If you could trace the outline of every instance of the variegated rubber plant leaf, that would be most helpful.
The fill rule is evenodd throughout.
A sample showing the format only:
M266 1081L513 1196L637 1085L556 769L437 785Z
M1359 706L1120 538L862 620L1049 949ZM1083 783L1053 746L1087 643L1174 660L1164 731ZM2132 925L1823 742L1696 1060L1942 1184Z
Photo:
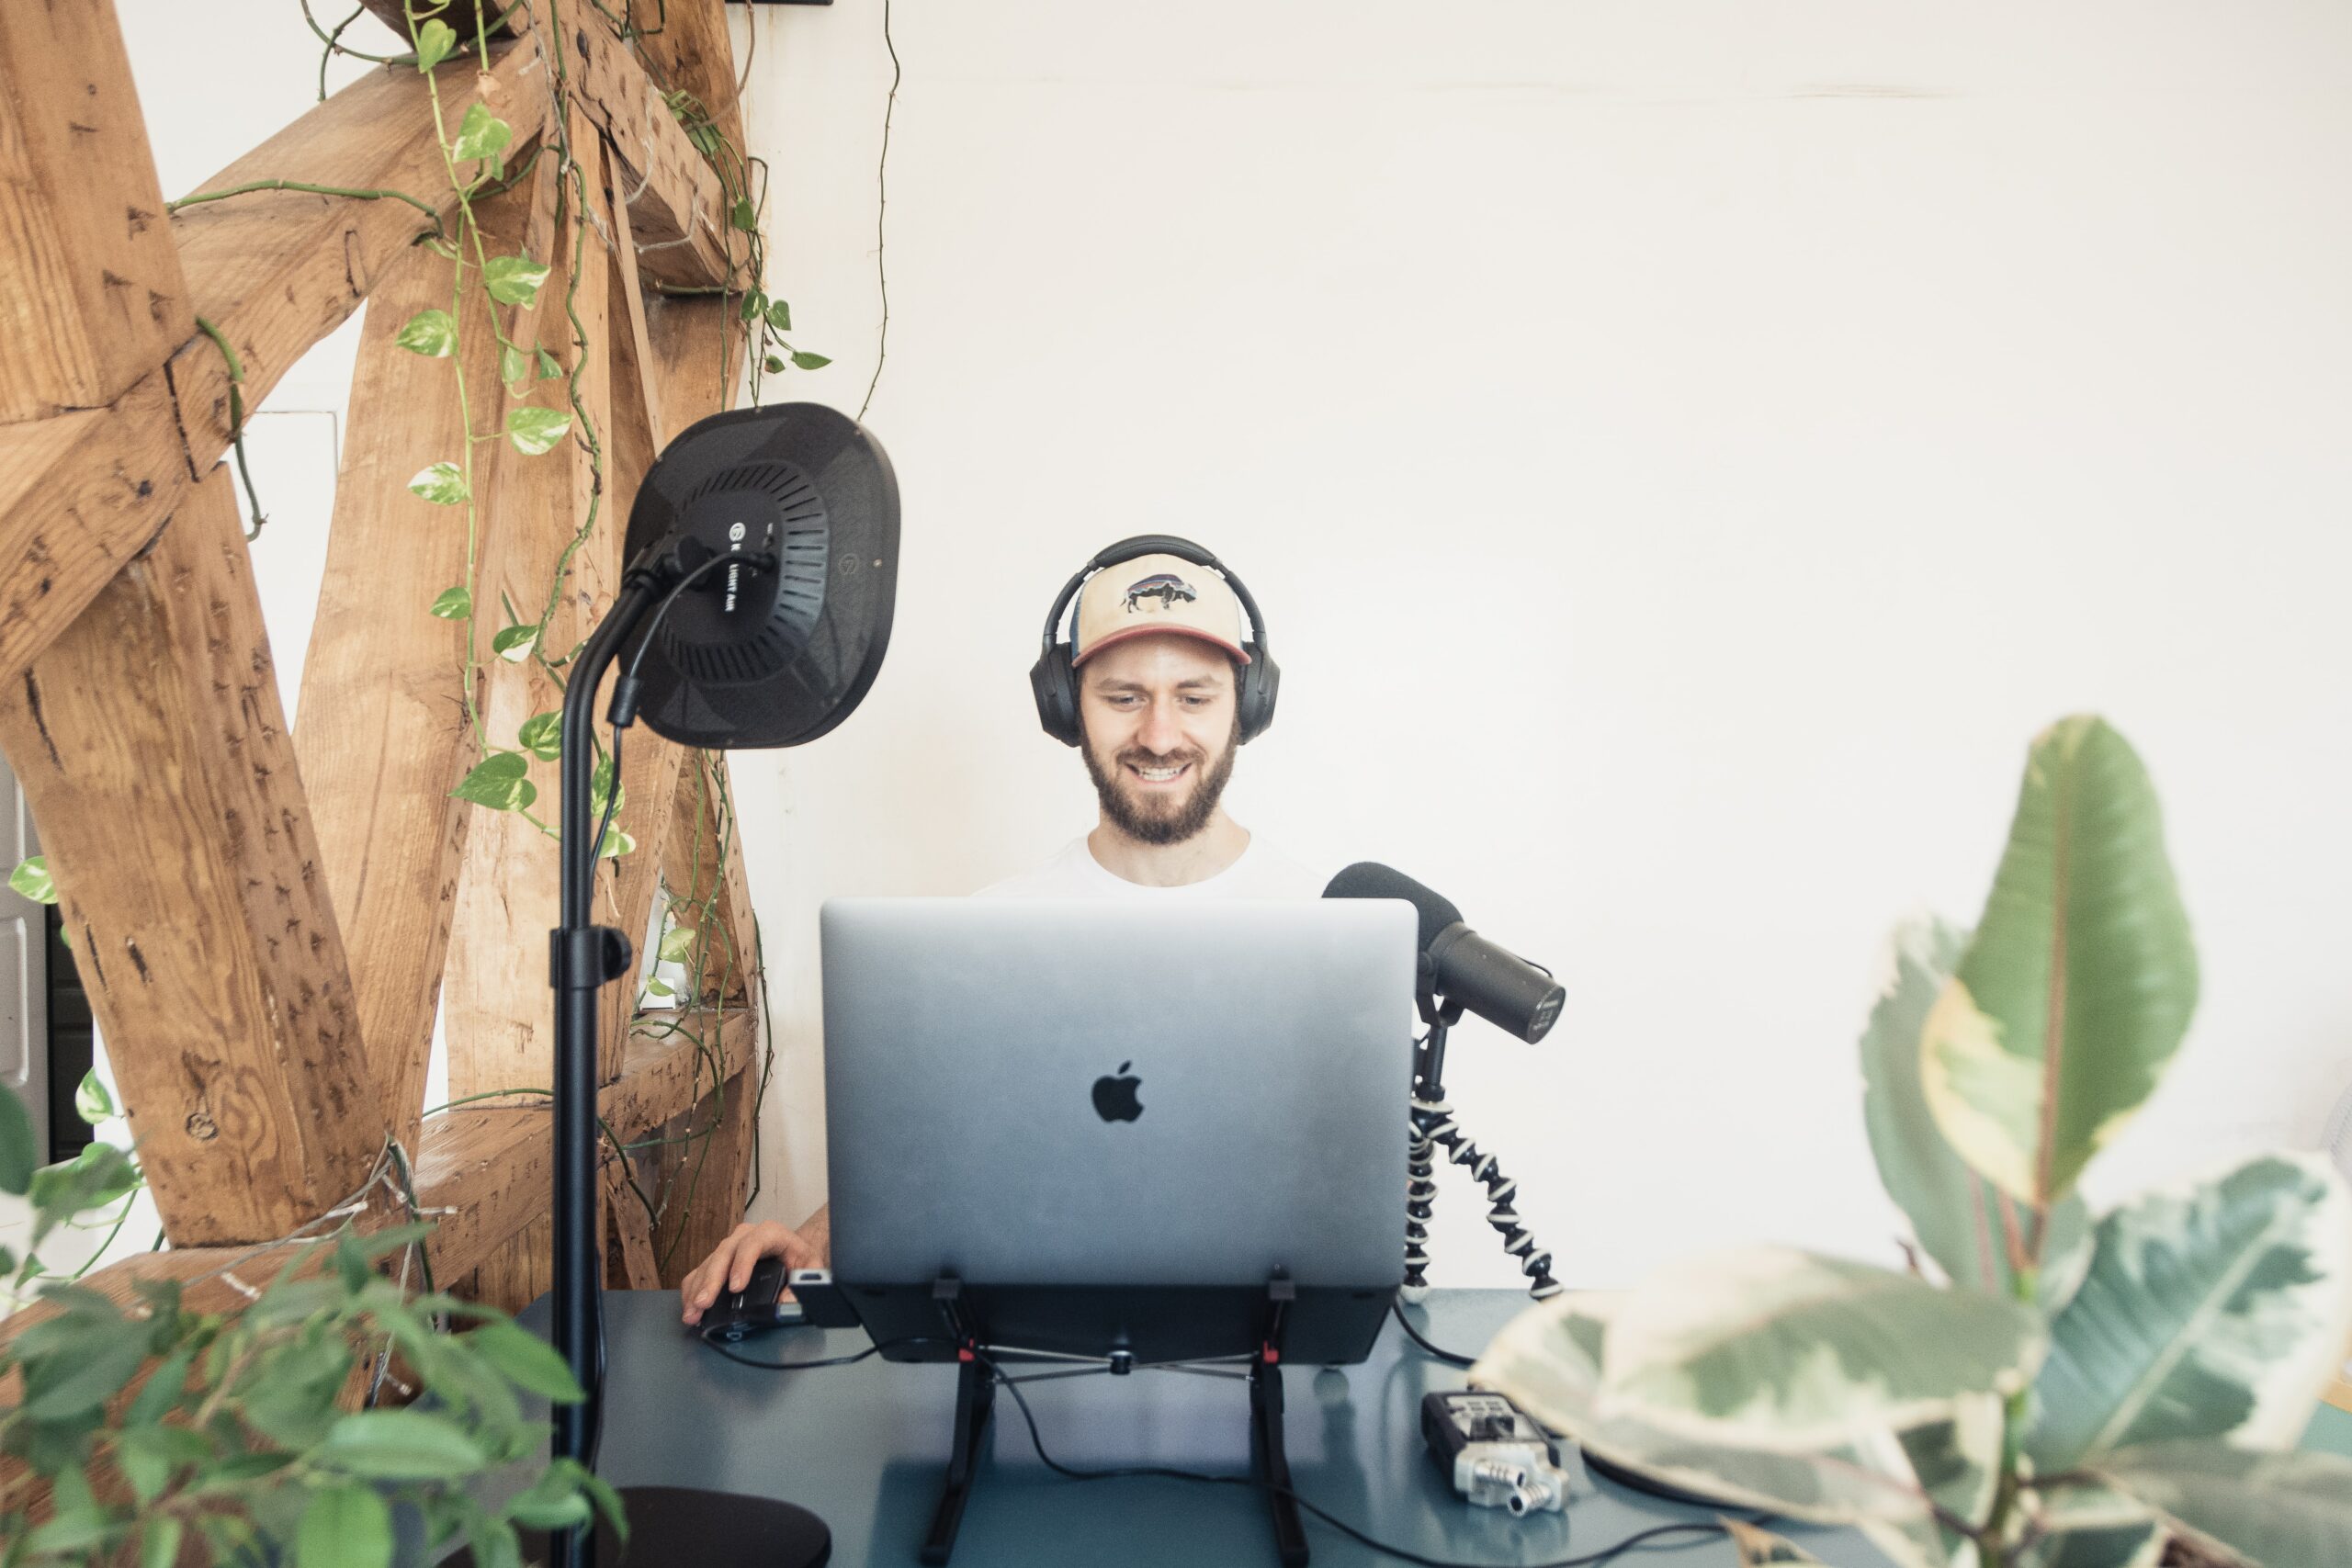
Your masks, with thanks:
M1975 1173L1948 1143L1928 1105L1922 1080L1921 1039L1928 1011L1948 983L1968 940L1963 931L1930 916L1905 923L1891 940L1891 973L1860 1041L1866 1127L1883 1183L1910 1220L1915 1239L1951 1281L1999 1296L2016 1297L2017 1277L2011 1259L2023 1249L2031 1217L2015 1200ZM2089 1263L2088 1214L2080 1196L2069 1194L2051 1210L2035 1300L2046 1313L2063 1307Z
M2033 741L2005 854L1982 919L1923 1029L1922 1066L1926 1097L1947 1139L1971 1167L2028 1209L2045 1212L2072 1191L2086 1164L2144 1103L2182 1040L2198 996L2198 965L2187 919L2165 853L2156 796L2140 760L2121 736L2096 716L2073 716L2052 726Z
M2109 1450L2166 1439L2213 1438L2250 1447L2291 1448L2299 1439L2352 1329L2352 1195L2324 1156L2261 1156L2186 1192L2151 1192L2107 1215L2099 1224L2091 1272L2052 1327L2052 1348L2037 1383L2038 1416L2027 1450L2043 1473L2063 1472Z
M1910 1275L1783 1247L1751 1247L1673 1265L1650 1275L1621 1303L1607 1337L1600 1391L1603 1405L1721 1443L1758 1449L1819 1450L1872 1431L1900 1429L1947 1417L1962 1401L2018 1393L2031 1381L2043 1355L2045 1325L2038 1312L1969 1290L1939 1288Z
M2313 1452L2269 1453L2211 1443L2183 1441L2124 1450L2098 1461L2103 1475L2209 1542L2216 1542L2263 1568L2333 1568L2352 1562L2352 1458Z

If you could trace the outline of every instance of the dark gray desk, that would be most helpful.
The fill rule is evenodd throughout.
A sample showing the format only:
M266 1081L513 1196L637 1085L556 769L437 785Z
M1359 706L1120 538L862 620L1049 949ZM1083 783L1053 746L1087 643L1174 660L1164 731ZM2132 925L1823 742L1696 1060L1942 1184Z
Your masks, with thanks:
M832 1529L834 1564L911 1568L943 1479L955 1398L954 1369L868 1361L851 1367L775 1375L739 1367L693 1340L680 1324L674 1292L608 1293L608 1377L600 1472L614 1483L691 1485L782 1497L815 1509ZM1706 1516L1600 1483L1600 1495L1523 1522L1463 1503L1441 1479L1419 1434L1422 1393L1462 1385L1462 1372L1427 1358L1390 1325L1367 1363L1338 1371L1286 1368L1286 1437L1298 1493L1380 1540L1464 1564L1531 1565L1600 1551L1656 1523ZM1096 1568L1102 1564L1272 1565L1276 1558L1264 1494L1157 1478L1072 1483L1039 1464L1014 1401L999 1392L991 1446L958 1537L955 1568ZM1247 1387L1242 1382L1166 1371L1058 1380L1023 1385L1049 1453L1078 1468L1146 1464L1246 1474L1249 1461ZM1414 1313L1435 1343L1471 1354L1527 1300L1514 1292L1440 1292ZM863 1334L796 1328L743 1342L743 1352L808 1359L864 1348ZM1731 1568L1736 1553L1721 1536L1621 1558L1625 1567ZM1885 1560L1857 1535L1797 1528L1786 1531L1835 1568L1885 1568ZM1306 1530L1317 1568L1392 1562L1309 1517ZM544 1323L544 1301L527 1317Z

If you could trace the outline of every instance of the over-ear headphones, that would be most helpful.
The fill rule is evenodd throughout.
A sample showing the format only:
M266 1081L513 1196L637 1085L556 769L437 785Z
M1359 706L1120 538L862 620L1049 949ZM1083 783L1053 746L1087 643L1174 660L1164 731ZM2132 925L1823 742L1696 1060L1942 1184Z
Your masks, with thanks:
M1241 580L1203 547L1179 537L1155 535L1131 537L1102 549L1063 586L1046 619L1040 657L1029 674L1041 726L1047 734L1075 748L1081 740L1078 682L1070 644L1060 637L1061 618L1088 579L1099 570L1145 555L1166 554L1217 572L1238 599L1250 623L1250 640L1242 648L1250 659L1236 669L1239 742L1248 743L1271 727L1281 675L1269 653L1264 624L1251 594Z

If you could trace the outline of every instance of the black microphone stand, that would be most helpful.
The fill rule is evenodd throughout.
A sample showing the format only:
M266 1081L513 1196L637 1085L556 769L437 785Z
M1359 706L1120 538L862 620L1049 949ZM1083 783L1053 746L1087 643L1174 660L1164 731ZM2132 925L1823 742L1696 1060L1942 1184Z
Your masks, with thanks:
M594 705L603 678L644 623L650 637L670 604L692 580L731 560L718 557L688 570L673 548L656 545L630 565L611 611L587 641L568 677L562 713L560 764L560 925L550 933L550 979L555 993L551 1342L586 1394L583 1402L553 1407L552 1456L595 1469L603 1395L602 1258L597 1173L598 987L632 972L633 949L627 933L593 922L593 892L601 826L592 809ZM830 1550L830 1535L815 1514L774 1499L683 1488L624 1488L631 1531L628 1556L639 1563L695 1562L698 1568L730 1568L739 1563L791 1564L820 1562ZM552 1568L595 1568L596 1534L585 1525L555 1531L548 1541ZM616 683L610 716L616 734L633 721L637 701L635 663ZM774 558L755 558L761 570L775 570Z
M1416 1001L1428 1031L1415 1048L1408 1154L1404 1299L1419 1303L1427 1295L1428 1227L1435 1201L1434 1156L1437 1147L1445 1148L1452 1162L1467 1168L1485 1187L1489 1206L1488 1223L1497 1230L1505 1251L1519 1261L1532 1297L1542 1302L1564 1290L1551 1275L1552 1254L1537 1249L1532 1236L1521 1224L1513 1204L1517 1181L1505 1176L1495 1157L1464 1138L1447 1101L1442 1078L1448 1033L1465 1010L1459 1001L1439 999L1433 993L1434 965L1426 953L1419 960Z

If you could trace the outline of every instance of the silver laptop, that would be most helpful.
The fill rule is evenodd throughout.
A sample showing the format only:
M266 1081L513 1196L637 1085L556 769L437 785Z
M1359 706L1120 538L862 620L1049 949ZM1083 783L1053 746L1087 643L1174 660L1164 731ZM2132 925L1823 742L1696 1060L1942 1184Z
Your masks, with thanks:
M1383 900L1208 901L1165 909L1098 900L831 899L820 912L833 1272L844 1288L911 1286L950 1276L970 1284L1031 1287L1255 1287L1282 1276L1306 1289L1387 1293L1401 1279L1416 919L1408 904Z

